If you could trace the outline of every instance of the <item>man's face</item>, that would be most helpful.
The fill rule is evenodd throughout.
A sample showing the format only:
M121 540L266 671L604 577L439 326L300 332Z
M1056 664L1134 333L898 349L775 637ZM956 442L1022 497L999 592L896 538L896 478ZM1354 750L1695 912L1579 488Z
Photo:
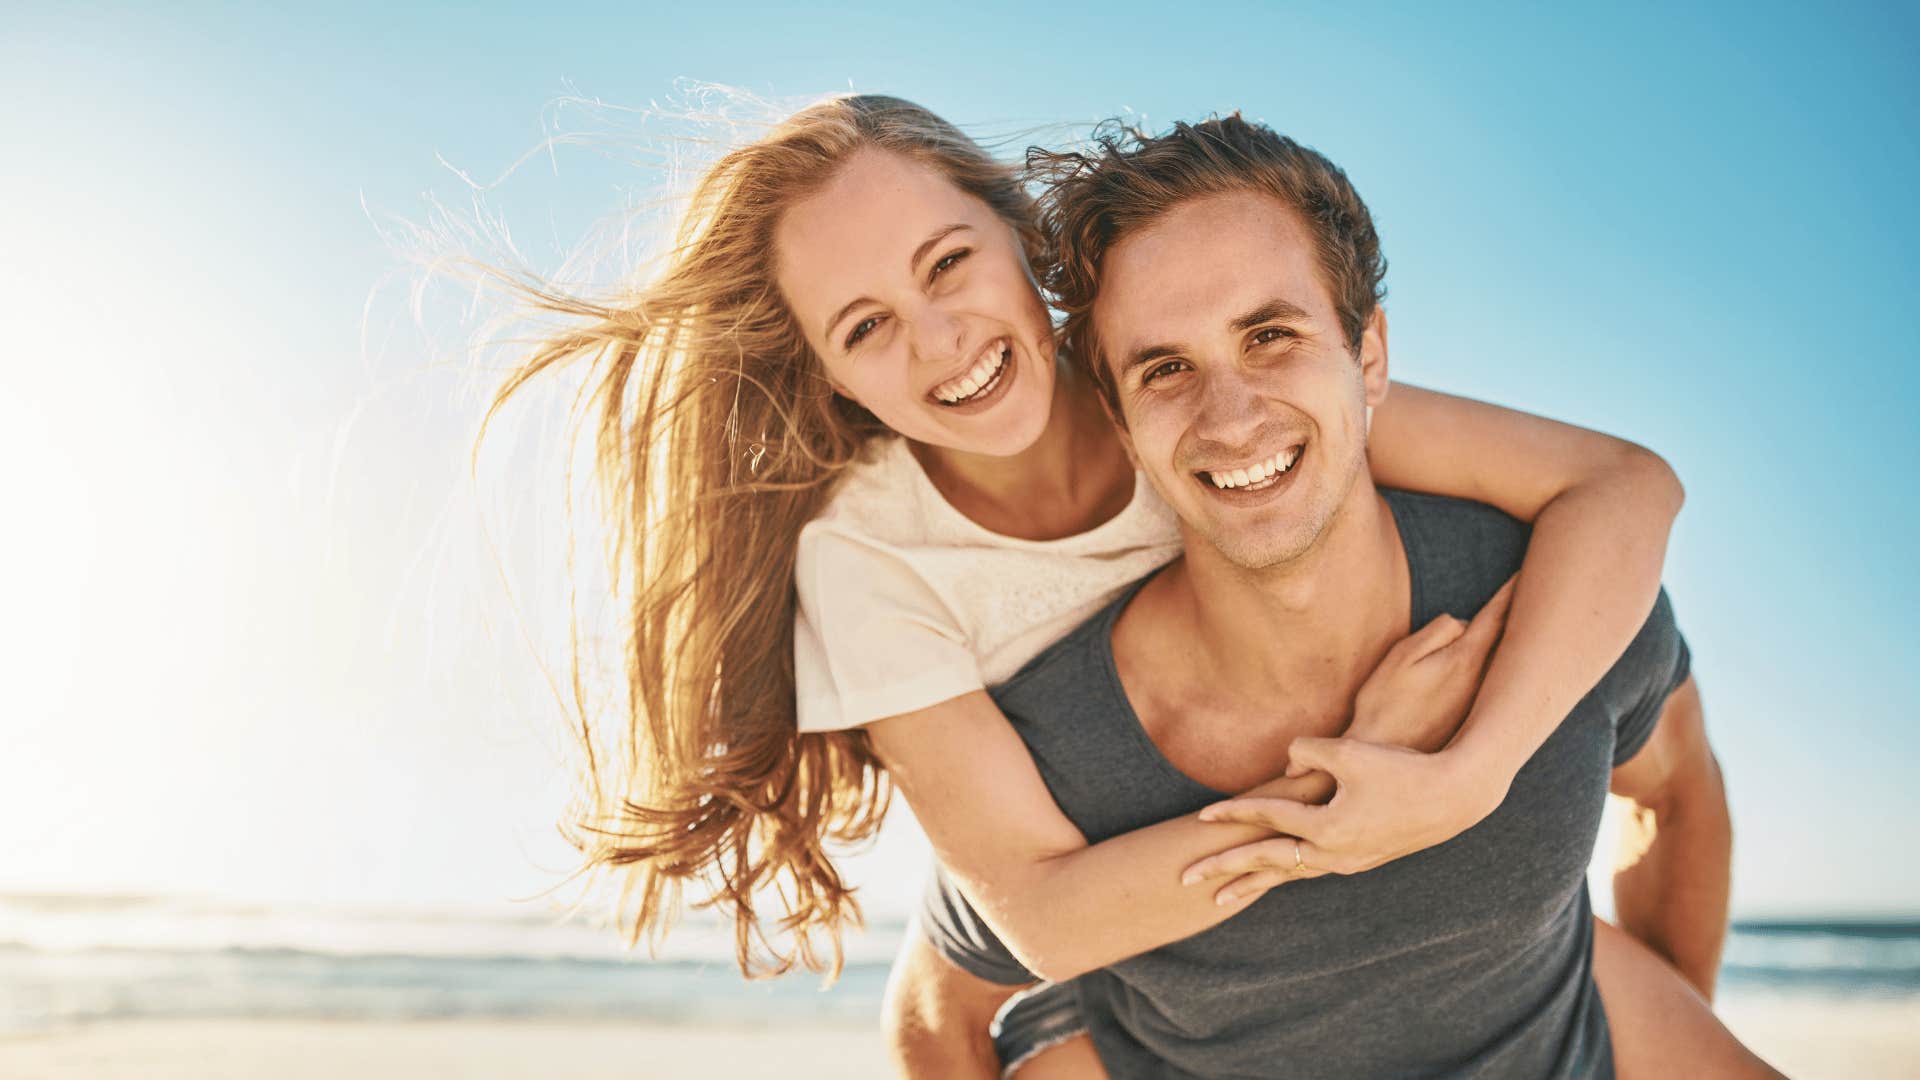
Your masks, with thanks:
M1130 452L1186 526L1189 551L1203 540L1236 566L1258 570L1295 560L1313 548L1348 497L1365 465L1367 407L1383 399L1387 385L1385 322L1378 310L1363 336L1358 360L1349 348L1315 258L1313 238L1289 206L1264 193L1238 192L1186 201L1108 249L1092 318L1103 357L1114 377Z

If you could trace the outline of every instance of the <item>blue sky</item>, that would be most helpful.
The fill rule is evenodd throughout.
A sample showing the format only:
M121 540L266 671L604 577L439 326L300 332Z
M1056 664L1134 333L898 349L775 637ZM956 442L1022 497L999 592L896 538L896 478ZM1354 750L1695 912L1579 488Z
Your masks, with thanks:
M1320 149L1349 171L1383 231L1397 375L1621 433L1666 454L1690 490L1667 574L1736 804L1738 913L1920 912L1920 869L1901 856L1920 817L1916 581L1907 553L1920 513L1909 472L1920 459L1920 363L1908 329L1920 291L1918 14L1893 5L1624 7L1590 19L1551 8L1330 5L874 7L568 5L560 9L341 6L296 14L206 4L166 17L140 7L14 5L1 38L1 296L17 347L0 399L0 458L26 513L0 544L0 581L30 614L3 631L17 698L0 727L0 886L170 889L393 900L522 894L553 859L550 712L474 527L476 502L500 509L509 566L551 567L543 502L462 495L475 392L407 320L398 262L376 225L470 197L441 159L482 178L496 175L541 141L549 101L572 93L626 107L667 100L684 77L793 100L851 87L907 95L984 135L1060 130L1127 111L1151 126L1237 107ZM517 173L491 196L531 258L550 263L653 179L584 148L564 148Z

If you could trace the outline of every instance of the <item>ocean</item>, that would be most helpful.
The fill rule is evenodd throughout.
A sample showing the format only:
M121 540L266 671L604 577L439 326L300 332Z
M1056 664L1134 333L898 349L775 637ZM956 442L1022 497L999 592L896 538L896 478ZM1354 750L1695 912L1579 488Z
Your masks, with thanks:
M846 968L833 986L802 970L777 979L744 982L732 965L732 934L709 918L691 915L658 956L626 949L614 930L531 912L348 911L157 897L0 895L0 1035L122 1019L197 1018L383 1019L496 1018L637 1019L658 1023L872 1024L904 922L882 919L848 938ZM1757 997L1817 1000L1824 1006L1893 1001L1920 1006L1920 921L1738 921L1729 936L1721 984L1722 1003Z

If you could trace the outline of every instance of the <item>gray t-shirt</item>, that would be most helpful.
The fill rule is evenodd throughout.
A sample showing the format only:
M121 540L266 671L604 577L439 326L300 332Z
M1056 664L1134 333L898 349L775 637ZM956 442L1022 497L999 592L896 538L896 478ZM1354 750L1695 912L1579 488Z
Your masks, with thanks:
M1591 971L1591 913L1585 880L1613 767L1631 758L1650 736L1668 696L1688 675L1688 656L1665 593L1629 649L1516 776L1506 800L1491 816L1454 839L1367 872L1286 883L1214 928L1074 980L1094 1044L1113 1077L1611 1077L1611 1043ZM1185 814L1228 796L1181 773L1147 737L1118 680L1111 649L1112 625L1140 586L1136 585L993 692L1027 744L1055 800L1092 843ZM1529 534L1526 526L1492 508L1461 500L1386 491L1411 568L1413 628L1444 612L1468 619L1519 566ZM937 874L921 916L923 930L940 952L981 977L1011 985L1035 981L967 905L951 882Z

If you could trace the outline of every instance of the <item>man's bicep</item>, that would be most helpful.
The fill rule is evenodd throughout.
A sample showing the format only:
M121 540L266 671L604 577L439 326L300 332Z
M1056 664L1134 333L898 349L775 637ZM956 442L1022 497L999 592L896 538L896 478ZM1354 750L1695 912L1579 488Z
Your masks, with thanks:
M1697 777L1710 770L1712 754L1705 730L1703 705L1695 680L1689 675L1667 698L1650 737L1634 755L1612 771L1611 791L1644 807L1652 808L1668 803Z

